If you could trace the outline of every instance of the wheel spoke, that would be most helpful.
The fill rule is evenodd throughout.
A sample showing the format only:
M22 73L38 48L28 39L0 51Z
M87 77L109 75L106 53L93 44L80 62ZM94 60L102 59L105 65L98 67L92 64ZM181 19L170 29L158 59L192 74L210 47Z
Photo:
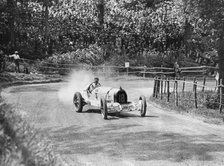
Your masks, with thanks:
M80 107L79 106L78 98L76 97L74 97L74 101L73 102L76 107Z
M83 100L81 94L78 92L76 92L73 98L73 103L75 107L77 113L78 112L82 112L83 104Z

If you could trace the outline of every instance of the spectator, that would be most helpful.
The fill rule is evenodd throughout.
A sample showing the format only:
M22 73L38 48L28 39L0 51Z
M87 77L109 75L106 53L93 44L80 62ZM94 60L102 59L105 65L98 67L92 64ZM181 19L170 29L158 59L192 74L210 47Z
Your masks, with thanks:
M19 64L20 58L19 53L18 55L18 51L14 51L16 52L12 55L9 55L10 59L12 57L14 59L15 67L15 72L20 72Z
M219 80L219 72L217 72L215 76L216 81L218 82Z
M177 60L174 64L174 69L175 77L177 78L181 77L180 76L181 71L178 63Z
M25 67L23 72L26 74L30 74L28 69L29 68Z

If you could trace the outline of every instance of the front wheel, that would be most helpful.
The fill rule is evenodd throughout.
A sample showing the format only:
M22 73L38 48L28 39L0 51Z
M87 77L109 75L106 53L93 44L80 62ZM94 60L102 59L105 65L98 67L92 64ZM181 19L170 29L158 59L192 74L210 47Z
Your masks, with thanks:
M147 108L146 100L145 96L140 96L139 100L140 108L139 106L140 110L140 113L141 117L145 117L146 112Z
M80 92L76 92L74 95L73 100L73 104L74 102L76 112L82 112L83 106L83 101L82 96Z
M101 99L100 108L103 119L107 119L108 112L107 107L107 103L105 98L103 98Z

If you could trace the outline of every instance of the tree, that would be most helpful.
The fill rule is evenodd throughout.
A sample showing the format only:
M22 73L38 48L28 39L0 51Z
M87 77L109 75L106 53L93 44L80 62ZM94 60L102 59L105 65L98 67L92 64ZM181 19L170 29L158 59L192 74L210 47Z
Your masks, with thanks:
M99 25L102 27L104 23L104 0L97 0L99 1L97 5L98 11L98 13Z
M116 54L119 56L123 55L124 58L132 60L135 66L145 51L152 52L156 51L164 55L169 50L176 51L182 47L183 29L186 20L183 14L183 5L182 1L176 0L125 0L77 0L73 1L69 0L52 0L48 1L44 0L17 0L15 8L17 12L14 22L15 28L11 27L15 35L14 37L17 44L17 48L26 54L27 57L33 55L39 58L45 57L46 48L48 48L48 54L55 53L63 53L81 48L86 48L91 44L96 43L106 51L105 59L109 59ZM9 22L1 31L7 36L9 31ZM0 23L3 18L0 14ZM15 2L15 0L6 0ZM7 21L10 21L9 16Z
M15 42L15 20L16 6L16 2L13 0L7 0L8 17L8 21L10 34L10 44L12 48L14 48L16 43Z
M218 53L219 63L219 75L221 80L222 78L222 84L224 84L224 16L223 12L224 8L224 1L222 0L211 0L213 1L207 0L191 0L187 1L185 0L186 6L188 6L191 10L193 9L194 11L192 15L200 20L200 22L204 22L207 24L204 24L203 30L205 33L209 31L211 36L215 39L216 43L216 48ZM224 91L224 88L221 89Z

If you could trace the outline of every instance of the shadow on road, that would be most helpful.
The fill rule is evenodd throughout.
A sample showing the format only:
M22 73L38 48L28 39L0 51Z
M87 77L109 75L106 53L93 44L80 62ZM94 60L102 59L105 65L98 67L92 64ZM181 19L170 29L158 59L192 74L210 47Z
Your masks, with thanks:
M158 116L151 116L147 115L143 117L142 117L139 115L134 114L125 112L126 113L121 113L121 114L117 116L120 118L128 118L132 117L145 118L158 118Z
M140 118L158 118L158 116L154 116L150 115L152 116L147 115L144 117L139 116L141 115L137 115L132 113L124 112L119 113L121 114L113 113L109 114L107 121L108 120L116 120L120 118L122 118L126 119L135 117ZM87 109L87 110L80 113L94 113L101 114L101 111L98 109Z
M50 137L55 143L56 148L60 154L74 155L73 154L89 155L98 153L102 153L112 157L125 159L133 159L142 161L157 160L168 160L177 162L181 162L185 160L191 159L203 161L210 161L214 158L210 155L214 152L224 152L224 146L222 138L218 139L216 135L204 135L192 136L184 135L173 133L168 133L153 131L146 131L132 132L132 128L140 128L143 126L136 124L129 125L125 124L120 125L112 124L105 124L99 127L89 129L85 129L75 126L64 128L57 130L53 130L49 129L45 131L50 133Z

